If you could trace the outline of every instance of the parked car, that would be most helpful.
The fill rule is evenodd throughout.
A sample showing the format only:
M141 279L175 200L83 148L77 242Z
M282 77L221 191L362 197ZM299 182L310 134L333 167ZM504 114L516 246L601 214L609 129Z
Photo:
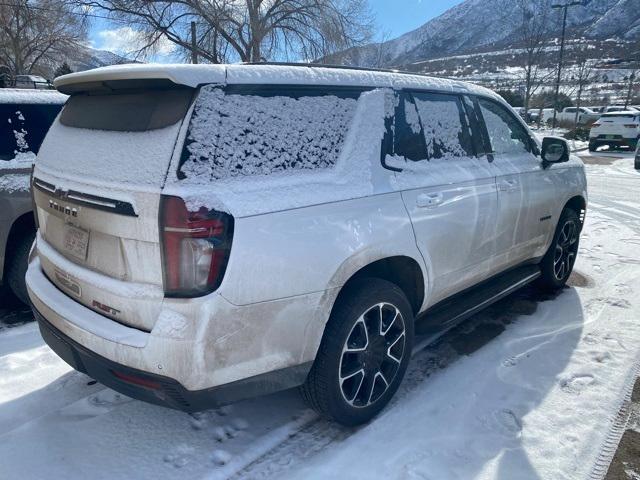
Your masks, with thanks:
M577 125L587 125L596 121L601 115L588 108L584 107L565 107L563 111L557 114L557 121L568 122L574 123L576 118L576 113L578 114L577 119Z
M635 150L640 138L640 112L635 111L626 111L603 114L599 120L591 126L589 138L589 151L595 151L601 146L607 145L610 148L615 148L626 147Z
M54 92L30 92L14 89L0 89L0 282L7 284L21 301L28 302L25 280L28 253L36 232L32 211L32 203L29 188L29 177L35 156L49 127L59 112L67 96Z
M549 290L563 287L576 259L587 195L583 163L570 155L566 140L549 136L540 145L519 116L494 92L470 84L407 74L323 67L267 65L149 65L112 67L58 77L56 87L71 97L43 143L32 177L39 229L27 276L30 299L44 339L68 364L125 395L191 412L272 391L300 386L305 400L320 413L348 426L368 421L388 403L403 378L413 346L415 318L420 332L438 336L481 308L532 281Z
M552 125L551 124L553 120L554 109L552 108L546 108L542 109L539 117L540 123L548 125Z
M15 81L15 88L24 89L51 89L52 87L49 81L43 77L34 75L17 75Z
M623 105L613 105L609 106L603 107L600 113L610 113L621 112L631 110L636 110L633 108L626 107Z

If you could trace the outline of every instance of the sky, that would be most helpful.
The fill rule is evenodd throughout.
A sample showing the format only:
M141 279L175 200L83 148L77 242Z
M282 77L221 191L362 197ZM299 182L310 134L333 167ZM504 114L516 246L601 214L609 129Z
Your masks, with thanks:
M388 40L399 36L420 26L429 20L443 13L453 6L462 2L462 0L369 0L370 6L377 19L377 31L374 39L378 41L382 39ZM129 27L121 24L115 25L102 20L93 20L89 36L92 47L102 50L107 50L126 56L131 50L131 45L135 44L135 32ZM160 48L157 61L171 57L172 45L168 43Z

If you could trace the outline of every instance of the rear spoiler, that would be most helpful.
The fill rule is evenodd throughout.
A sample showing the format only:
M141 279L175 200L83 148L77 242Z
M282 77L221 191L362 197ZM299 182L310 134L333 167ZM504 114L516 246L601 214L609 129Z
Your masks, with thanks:
M120 89L143 88L166 88L180 86L194 88L206 83L226 83L226 67L221 65L157 65L128 64L99 68L83 72L70 74L59 77L54 80L54 85L58 91L68 94L91 91L108 91Z

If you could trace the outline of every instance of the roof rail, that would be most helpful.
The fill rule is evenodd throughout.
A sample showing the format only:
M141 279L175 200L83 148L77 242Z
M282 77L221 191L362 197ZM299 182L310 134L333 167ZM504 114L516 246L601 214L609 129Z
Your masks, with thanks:
M332 64L314 63L292 62L244 62L243 65L262 65L285 66L307 67L312 68L324 68L363 71L368 72L373 72L390 73L420 76L435 78L437 77L423 73L392 69L374 68Z

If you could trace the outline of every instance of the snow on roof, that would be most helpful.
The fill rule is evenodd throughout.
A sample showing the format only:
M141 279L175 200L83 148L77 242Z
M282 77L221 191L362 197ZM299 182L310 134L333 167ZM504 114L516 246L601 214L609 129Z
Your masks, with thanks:
M65 86L81 83L128 79L167 79L177 84L192 87L209 83L224 83L226 75L225 66L221 65L159 64L126 64L114 66L103 67L81 72L61 76L54 79L54 85L58 90L65 92Z
M281 65L269 64L257 65L237 64L229 65L147 64L129 64L101 68L67 75L55 79L54 84L57 89L63 92L68 91L66 87L78 83L131 79L167 79L177 84L193 87L205 84L286 84L290 85L303 84L341 86L386 87L431 89L473 93L498 97L488 89L464 82L427 76L385 71L366 70L309 65Z
M2 88L0 91L0 104L62 104L66 101L67 96L53 90L23 89L8 89Z

